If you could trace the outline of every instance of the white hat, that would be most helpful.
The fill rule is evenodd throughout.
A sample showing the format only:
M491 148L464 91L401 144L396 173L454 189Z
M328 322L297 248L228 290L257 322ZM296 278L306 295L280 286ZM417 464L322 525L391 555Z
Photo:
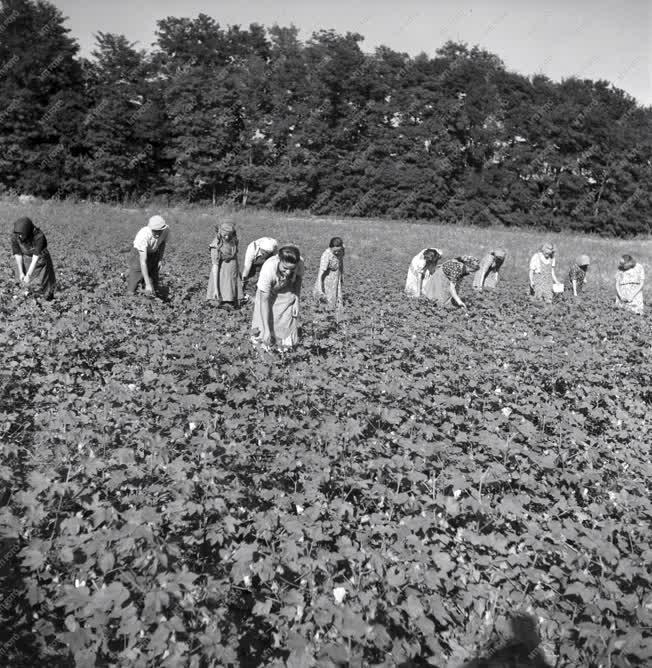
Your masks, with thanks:
M160 231L166 229L168 226L163 217L159 215L154 215L149 219L148 226L151 230Z

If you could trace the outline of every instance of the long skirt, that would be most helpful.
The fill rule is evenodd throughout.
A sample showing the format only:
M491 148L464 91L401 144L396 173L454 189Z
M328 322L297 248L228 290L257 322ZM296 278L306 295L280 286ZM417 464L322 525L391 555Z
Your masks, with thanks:
M642 290L634 298L633 296L641 286L636 284L625 284L620 286L620 291L624 298L629 301L624 302L616 295L616 306L640 315L644 313L644 299Z
M342 274L340 270L328 270L324 273L323 278L318 276L314 288L314 295L321 296L321 284L323 280L324 293L328 304L334 309L338 320L342 317L343 311Z
M552 303L554 294L553 287L552 268L549 266L544 266L540 273L535 273L533 276L533 294L535 298L541 300Z
M145 284L140 265L140 253L132 246L129 258L128 291L132 294L136 292L139 286L143 288ZM159 290L159 271L160 253L156 251L148 254L146 262L149 275L155 292Z
M292 315L293 307L297 298L294 292L288 291L269 294L272 305L272 339L279 347L293 347L298 341L298 319ZM261 292L257 289L254 305L252 324L252 341L256 344L262 343L263 323L264 316L262 308Z
M242 294L241 277L237 258L229 261L220 260L219 265L211 264L211 270L208 281L206 296L206 300L216 300L220 302L231 302L238 305L242 299Z
M48 250L44 249L40 254L29 282L28 287L29 291L36 295L41 296L48 300L53 298L56 287L56 279L52 260ZM32 262L32 256L28 255L22 255L23 273L26 273Z
M444 274L440 266L429 277L425 279L422 285L422 295L428 299L434 301L441 306L446 306L452 304L452 298L450 292L450 286L451 282Z

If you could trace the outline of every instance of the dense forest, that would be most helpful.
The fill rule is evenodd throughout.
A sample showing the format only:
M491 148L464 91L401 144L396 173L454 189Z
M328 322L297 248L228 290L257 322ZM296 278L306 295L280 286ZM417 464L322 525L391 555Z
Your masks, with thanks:
M99 32L90 58L82 58L60 11L47 1L0 0L0 192L113 201L207 201L352 216L385 216L490 225L532 226L622 235L649 233L652 228L652 111L607 82L571 78L558 82L508 71L499 57L479 47L449 42L429 55L412 57L383 46L370 55L361 49L363 35L322 30L303 43L295 27L223 26L203 13L193 19L168 17L157 22L156 40L151 51L139 50L123 36Z

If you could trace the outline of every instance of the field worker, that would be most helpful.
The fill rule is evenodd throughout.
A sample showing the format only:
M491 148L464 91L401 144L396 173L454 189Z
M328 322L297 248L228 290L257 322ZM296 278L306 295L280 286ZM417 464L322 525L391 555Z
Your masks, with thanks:
M292 348L298 341L298 331L299 302L304 271L304 264L297 247L289 245L280 248L277 254L267 259L261 269L257 285L252 324L252 341L255 346L261 345L265 350L274 345L283 348Z
M503 249L497 249L489 252L481 259L479 268L475 273L473 283L473 287L478 290L496 287L499 279L499 272L504 262L507 252Z
M159 215L153 215L147 225L139 230L134 240L129 260L128 292L135 294L139 286L144 286L146 295L153 296L160 292L159 275L166 244L169 237L169 228L164 219Z
M239 308L242 297L242 288L238 257L238 240L235 227L231 222L225 221L215 227L216 235L210 245L211 267L207 289L206 300L216 300L219 306L228 305Z
M408 296L417 298L421 297L422 293L423 282L429 278L434 273L437 263L441 257L441 250L434 248L426 248L419 252L412 260L408 269L405 286L405 291Z
M529 268L529 276L530 294L536 298L548 302L552 302L554 293L554 286L559 283L555 273L555 248L552 243L546 242L541 247L531 258Z
M278 243L276 239L267 237L262 237L250 243L245 252L244 263L242 275L243 280L242 291L245 292L248 282L254 280L261 269L266 260L276 253L278 249Z
M423 289L423 295L429 299L435 301L438 305L443 306L454 304L459 307L466 308L465 304L458 295L459 288L464 277L478 270L479 262L475 256L460 256L454 259L448 260L437 266L431 277L424 282Z
M323 253L321 258L314 290L314 294L319 297L324 297L330 306L334 308L339 312L342 308L343 304L342 288L343 268L343 260L345 253L343 241L340 237L333 237L330 241L329 246Z
M643 314L644 307L643 290L645 276L643 266L635 261L631 255L625 254L620 259L616 276L616 305L637 314Z
M577 297L579 292L581 292L586 281L586 276L590 263L590 259L588 255L582 254L575 259L575 261L569 270L566 285L569 294L572 290L573 297Z
M54 267L47 246L47 240L43 232L35 226L30 218L22 217L14 222L12 241L12 251L18 270L18 279L31 293L49 300L53 298L56 285Z

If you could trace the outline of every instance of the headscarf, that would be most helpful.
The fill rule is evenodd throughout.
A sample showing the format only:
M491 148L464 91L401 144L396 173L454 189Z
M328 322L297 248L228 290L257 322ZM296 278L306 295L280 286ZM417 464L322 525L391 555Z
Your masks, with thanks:
M218 249L219 256L224 261L230 262L237 256L238 244L235 227L232 222L224 221L215 227L217 235L210 247Z
M490 252L494 255L494 257L499 258L504 260L506 256L506 250L501 248L502 249L497 249Z
M148 227L154 231L162 231L168 228L167 224L163 217L159 215L155 215L150 218L148 223Z
M581 267L582 266L589 265L590 263L590 259L588 255L584 254L580 255L576 258L576 264Z
M31 219L27 217L22 217L15 221L14 226L14 233L28 239L32 237L35 228L33 223Z
M540 248L540 252L545 253L554 254L555 252L555 247L552 243L548 242L545 242Z
M226 221L219 224L218 228L218 232L223 235L227 236L235 233L236 231L234 224Z
M459 258L462 263L466 266L469 271L476 271L479 269L480 265L479 261L477 257L468 255L464 255Z

